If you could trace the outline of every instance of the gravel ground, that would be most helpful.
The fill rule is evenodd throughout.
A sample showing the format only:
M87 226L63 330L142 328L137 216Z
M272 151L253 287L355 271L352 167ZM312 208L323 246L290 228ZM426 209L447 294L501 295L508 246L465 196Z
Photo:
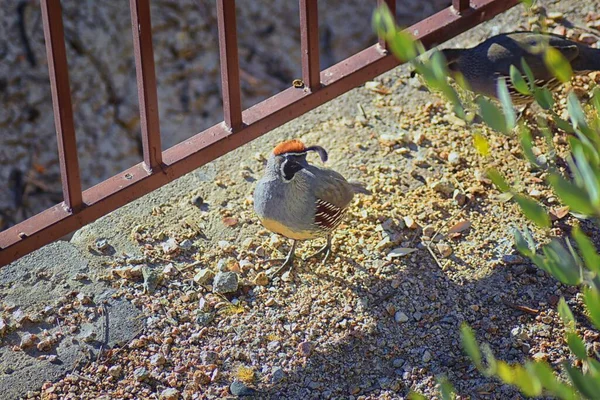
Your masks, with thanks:
M83 187L88 188L124 170L142 160L139 126L138 106L129 5L126 0L63 1L63 10L68 62ZM0 97L0 230L4 229L62 201L55 132L39 2L30 0L9 1L0 11ZM223 120L221 97L215 0L159 0L151 2L154 47L163 148L170 147ZM290 86L293 80L301 75L298 2L286 0L252 0L238 3L237 14L243 107L248 107ZM322 59L322 68L328 67L375 42L369 19L373 4L369 1L353 0L342 2L321 0L319 4ZM404 0L398 2L398 23L409 25L449 4L449 0L420 1Z
M513 388L481 376L461 351L458 333L460 323L467 322L475 329L478 339L489 343L497 357L513 363L530 357L548 360L553 366L572 358L562 338L563 329L554 306L563 295L576 314L586 345L599 352L599 333L586 324L578 289L561 285L515 253L511 240L513 227L529 226L540 242L568 232L575 219L563 211L553 194L543 184L543 171L532 170L522 156L516 138L499 135L480 125L467 127L449 113L445 104L421 88L417 79L408 79L406 66L378 78L378 93L364 86L206 166L157 192L162 197L149 212L120 217L113 227L137 256L105 251L91 224L78 240L88 240L90 254L103 268L96 278L111 282L116 290L115 297L132 301L145 315L146 328L125 347L108 350L72 375L30 393L30 398L157 398L166 399L193 398L214 399L248 395L268 399L402 399L413 389L435 399L435 376L446 375L463 398L484 399L522 398ZM334 257L324 266L315 261L297 262L292 272L269 282L264 259L285 255L291 243L261 228L252 210L252 188L264 169L265 158L276 143L292 136L330 151L329 165L349 178L365 182L374 195L357 198L333 238ZM490 166L499 169L520 190L541 200L556 216L552 229L540 231L523 218L514 204L500 195L482 173ZM527 19L518 8L452 41L471 45L494 32L514 30ZM552 11L564 12L562 24L583 24L587 12L598 12L600 3L595 0L573 10L573 2L542 2ZM473 132L484 134L491 144L491 157L481 158L472 147ZM598 74L574 81L577 92L584 98L592 80L600 81ZM300 244L298 254L304 257L323 244L317 241ZM564 133L554 133L560 161L567 148ZM536 139L536 153L549 157L543 139ZM598 244L600 237L594 227L583 224ZM185 182L196 182L192 191Z

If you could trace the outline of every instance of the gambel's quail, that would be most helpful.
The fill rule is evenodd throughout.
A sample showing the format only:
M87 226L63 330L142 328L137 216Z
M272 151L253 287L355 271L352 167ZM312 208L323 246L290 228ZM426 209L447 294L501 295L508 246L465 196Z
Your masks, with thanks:
M319 146L306 147L300 140L288 140L277 145L268 159L265 174L259 181L254 192L254 208L263 225L269 230L293 240L292 246L282 265L271 274L278 274L282 269L292 265L297 241L326 237L327 241L325 246L311 257L324 254L323 263L329 257L331 249L331 233L340 223L355 193L371 194L362 184L349 182L339 172L309 164L306 159L307 153L313 151L319 154L322 162L327 161L328 156L326 150Z
M552 91L561 84L553 75L544 62L544 46L548 45L558 50L570 63L574 74L583 74L600 70L600 49L595 49L567 39L559 35L528 32L514 32L493 36L475 47L466 49L447 49L441 50L448 63L449 70L453 73L461 73L472 91L497 99L497 82L500 77L504 77L510 94L514 104L519 105L530 104L533 100L533 96L523 95L514 88L510 79L510 66L514 65L521 73L524 78L526 76L523 70L521 60L524 59L532 71L537 86L545 86Z

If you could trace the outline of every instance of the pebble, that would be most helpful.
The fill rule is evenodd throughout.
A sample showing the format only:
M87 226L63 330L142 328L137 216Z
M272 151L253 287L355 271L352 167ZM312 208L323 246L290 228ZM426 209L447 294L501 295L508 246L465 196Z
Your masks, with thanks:
M242 247L246 249L248 249L253 246L254 242L254 239L250 237L245 239L244 240L242 243Z
M430 351L428 350L426 350L423 355L422 357L422 361L426 363L430 361L432 359L432 355Z
M175 400L179 399L180 394L178 390L174 388L168 388L163 390L160 394L159 399L164 400Z
M432 238L435 233L435 227L431 225L428 225L423 228L423 235L427 237Z
M402 367L402 366L405 362L406 361L400 358L397 358L392 361L392 364L394 368L398 368Z
M453 193L453 200L460 206L466 204L467 200L467 199L466 195L459 190L457 189L455 189Z
M205 284L211 281L215 276L214 272L208 268L204 268L197 272L193 278L194 281L199 284Z
M423 314L420 312L418 311L413 314L413 317L416 321L420 321L422 318Z
M238 275L234 272L220 272L215 275L213 283L213 292L218 293L231 293L237 291L238 287Z
M454 151L453 151L448 154L448 161L450 165L456 165L460 164L461 160L460 154Z
M266 273L261 271L261 272L258 273L254 279L254 284L258 285L259 286L265 286L269 283L269 279Z
M272 371L271 378L271 383L276 384L282 381L285 377L285 373L282 369L278 367L274 367Z
M189 249L193 246L193 242L187 238L180 243L180 247L185 250Z
M430 187L435 191L442 194L449 196L452 195L455 189L454 185L452 183L445 181L437 181L433 183L432 183Z
M25 333L21 338L20 344L20 348L24 349L27 348L32 347L37 339L37 336L30 333Z
M160 353L158 353L151 356L150 361L151 365L156 366L160 366L164 365L167 361L164 355Z
M394 316L395 321L398 323L403 323L408 321L409 319L409 317L404 313L400 311L397 311Z
M215 364L217 363L219 356L218 358L218 353L217 353L213 351L203 351L200 356L201 360L204 365Z
M245 385L243 382L239 381L235 381L231 383L229 388L231 393L235 396L243 397L246 396L252 396L256 394L256 390Z
M109 246L109 244L107 240L103 238L99 238L98 240L97 238L94 244L96 250L102 252L108 248Z
M437 249L443 259L451 255L453 251L451 246L445 243L441 242L436 244Z
M408 216L404 216L403 219L404 222L406 227L410 229L416 229L418 226L414 219L412 217Z
M161 244L164 254L171 254L178 250L179 246L176 240L170 237L167 241Z
M312 342L304 341L306 342L301 342L298 346L298 351L301 355L305 357L309 357L314 349L314 345Z
M204 204L204 200L202 196L194 196L191 200L191 204L196 205L194 206L199 207L203 205Z
M149 373L147 369L143 367L140 367L133 371L134 378L139 382L141 382L145 380L149 377Z
M115 365L111 367L108 370L109 375L110 375L115 378L117 378L121 376L122 372L122 367L119 365Z

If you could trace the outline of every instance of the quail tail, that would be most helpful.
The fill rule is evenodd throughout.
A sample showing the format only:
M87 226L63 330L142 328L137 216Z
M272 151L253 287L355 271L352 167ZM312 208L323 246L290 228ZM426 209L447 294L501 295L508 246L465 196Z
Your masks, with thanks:
M366 188L364 184L359 182L354 181L350 181L352 182L349 182L353 189L354 193L359 193L363 194L370 195L373 193L367 189Z

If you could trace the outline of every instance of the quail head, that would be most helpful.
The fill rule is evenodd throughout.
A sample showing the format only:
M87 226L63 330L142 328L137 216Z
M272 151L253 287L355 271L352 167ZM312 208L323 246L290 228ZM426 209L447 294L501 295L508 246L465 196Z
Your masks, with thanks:
M552 90L556 89L560 84L547 67L544 61L543 47L548 45L558 50L570 63L574 74L583 74L600 70L600 49L595 49L580 43L575 42L558 35L529 32L514 32L494 36L472 48L464 49L447 49L441 50L448 63L448 67L451 73L460 73L473 91L490 97L497 98L497 82L500 77L504 77L514 105L527 105L533 101L533 96L522 94L515 89L510 80L510 66L514 65L524 77L521 60L524 59L532 71L537 86L545 86Z
M314 255L324 255L323 262L329 257L331 249L331 233L340 223L355 193L371 194L362 184L349 182L340 174L333 170L309 164L306 158L308 152L316 152L324 163L328 157L326 150L319 146L306 147L300 140L288 140L277 145L268 159L264 176L259 180L254 192L254 208L263 225L269 230L293 240L292 246L282 265L274 271L273 275L292 265L296 246L298 240L307 240L324 237L327 239L326 245Z

